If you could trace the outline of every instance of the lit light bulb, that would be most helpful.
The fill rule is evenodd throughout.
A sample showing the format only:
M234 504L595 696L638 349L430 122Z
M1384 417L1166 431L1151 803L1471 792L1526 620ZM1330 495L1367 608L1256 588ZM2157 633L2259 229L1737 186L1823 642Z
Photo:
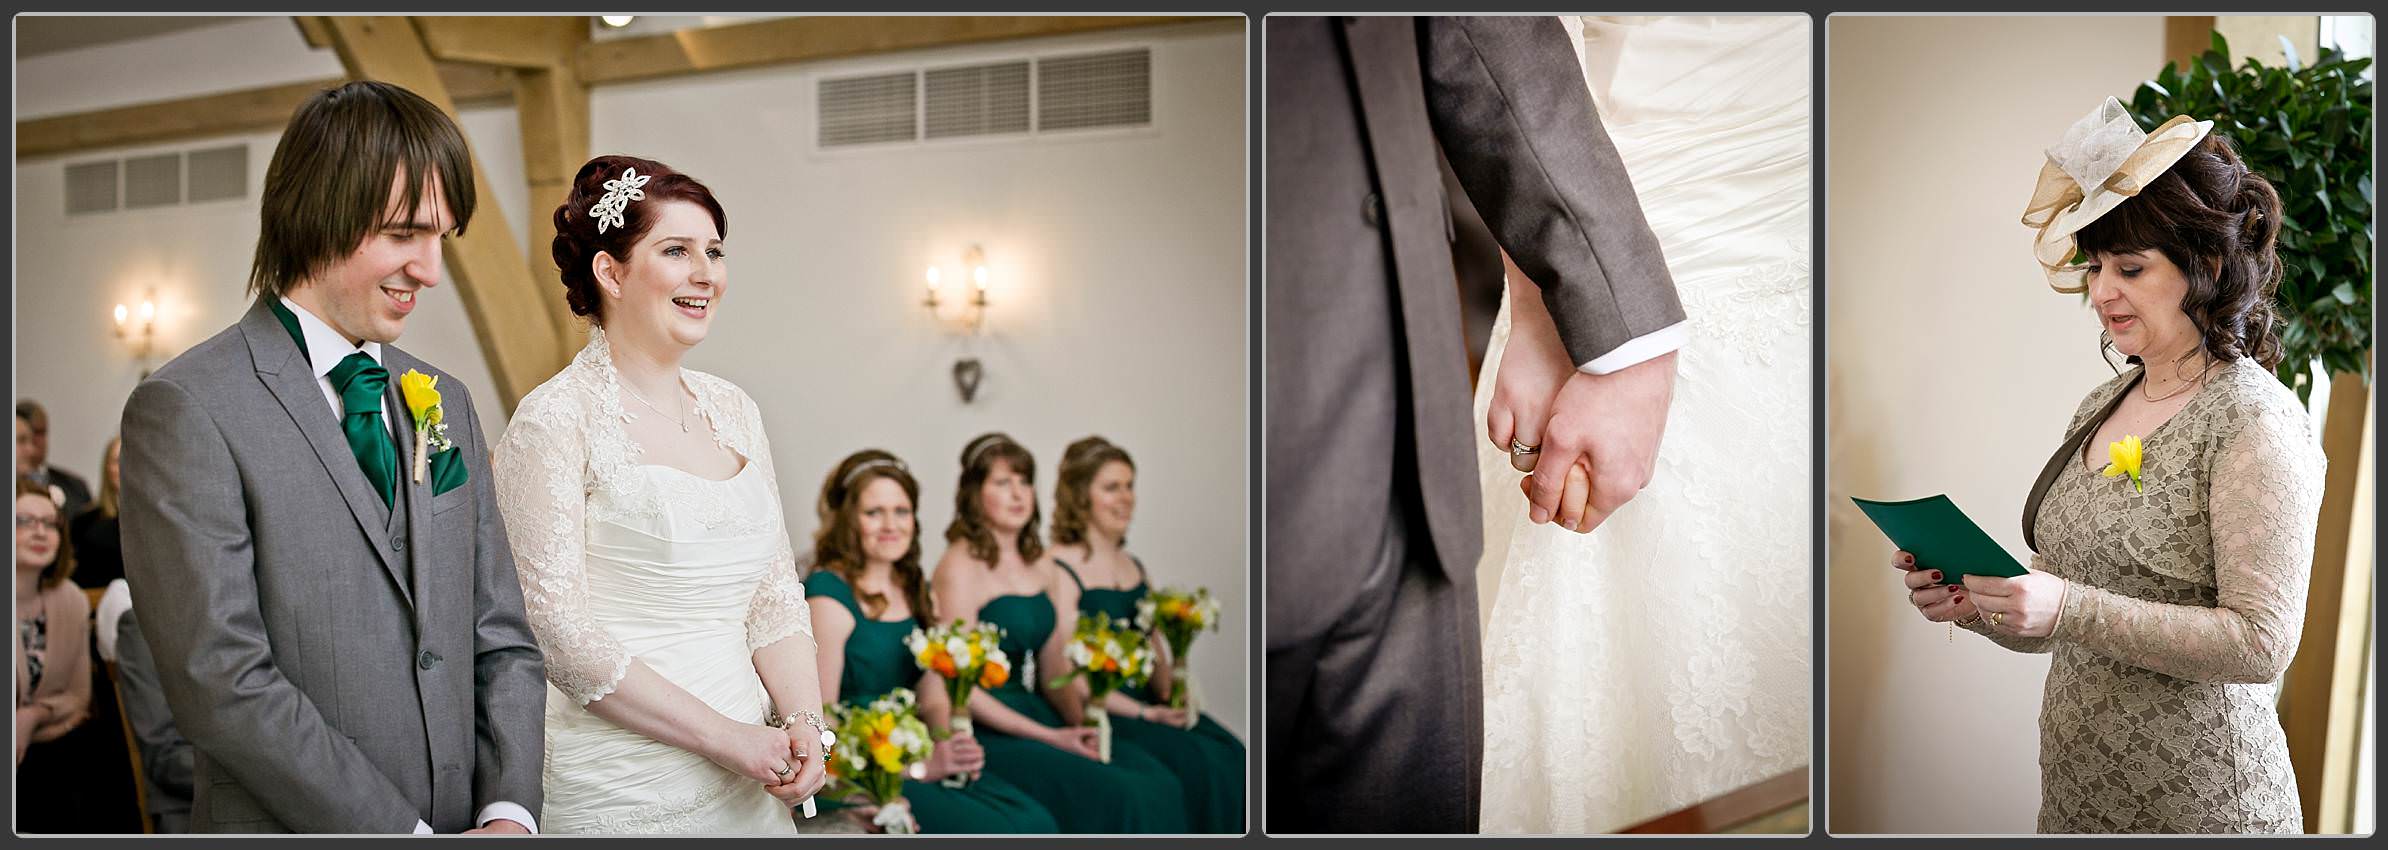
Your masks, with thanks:
M606 15L600 17L600 21L607 27L619 29L628 26L636 17L631 15Z
M115 324L121 329L127 322L129 313L128 308L125 304L119 303L114 306L113 315Z
M149 300L144 300L141 305L139 316L140 320L145 324L149 323L153 320L155 313L155 306L153 301Z
M987 267L982 264L973 268L972 275L977 288L982 291L986 289L989 274Z

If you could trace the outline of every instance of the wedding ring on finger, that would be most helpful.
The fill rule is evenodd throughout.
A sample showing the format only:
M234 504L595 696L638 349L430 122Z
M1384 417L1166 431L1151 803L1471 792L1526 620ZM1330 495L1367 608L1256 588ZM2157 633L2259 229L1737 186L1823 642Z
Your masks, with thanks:
M774 774L784 781L794 774L794 769L784 764L773 768Z
M1994 627L2003 627L2003 612L1992 611L1988 616L1989 623Z
M1529 445L1513 437L1510 445L1509 452L1511 465L1519 471L1531 473L1536 465L1537 456L1540 450L1539 445Z

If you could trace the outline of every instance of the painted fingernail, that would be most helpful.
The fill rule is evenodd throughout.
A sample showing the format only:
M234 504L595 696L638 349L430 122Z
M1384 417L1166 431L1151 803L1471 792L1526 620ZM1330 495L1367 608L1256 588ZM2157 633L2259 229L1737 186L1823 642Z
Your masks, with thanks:
M1940 581L1944 580L1944 576L1941 570L1932 570L1930 574L1931 579L1935 581Z

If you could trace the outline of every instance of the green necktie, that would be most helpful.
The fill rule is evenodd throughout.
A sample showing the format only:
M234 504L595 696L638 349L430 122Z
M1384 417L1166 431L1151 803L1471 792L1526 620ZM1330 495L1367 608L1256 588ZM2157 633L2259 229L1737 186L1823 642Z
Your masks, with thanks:
M351 450L387 507L393 505L398 474L398 461L395 443L383 420L383 399L388 381L388 371L362 351L347 356L330 370L329 379L342 401L342 427Z

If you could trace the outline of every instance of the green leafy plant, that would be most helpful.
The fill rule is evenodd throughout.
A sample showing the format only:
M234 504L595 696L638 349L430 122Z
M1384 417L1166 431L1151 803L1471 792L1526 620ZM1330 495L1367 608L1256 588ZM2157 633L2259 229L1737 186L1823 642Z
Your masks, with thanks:
M2282 320L2278 330L2285 354L2276 374L2305 400L2317 382L2312 363L2319 361L2325 371L2368 375L2372 286L2372 159L2373 85L2361 75L2372 59L2347 60L2339 51L2323 48L2319 62L2304 67L2285 37L2286 67L2269 67L2250 57L2233 69L2225 37L2215 32L2208 50L2182 68L2169 61L2155 78L2139 86L2129 109L2142 126L2153 127L2177 114L2215 121L2212 132L2230 139L2249 168L2271 180L2283 203L2284 217L2278 245L2284 273L2276 300Z

